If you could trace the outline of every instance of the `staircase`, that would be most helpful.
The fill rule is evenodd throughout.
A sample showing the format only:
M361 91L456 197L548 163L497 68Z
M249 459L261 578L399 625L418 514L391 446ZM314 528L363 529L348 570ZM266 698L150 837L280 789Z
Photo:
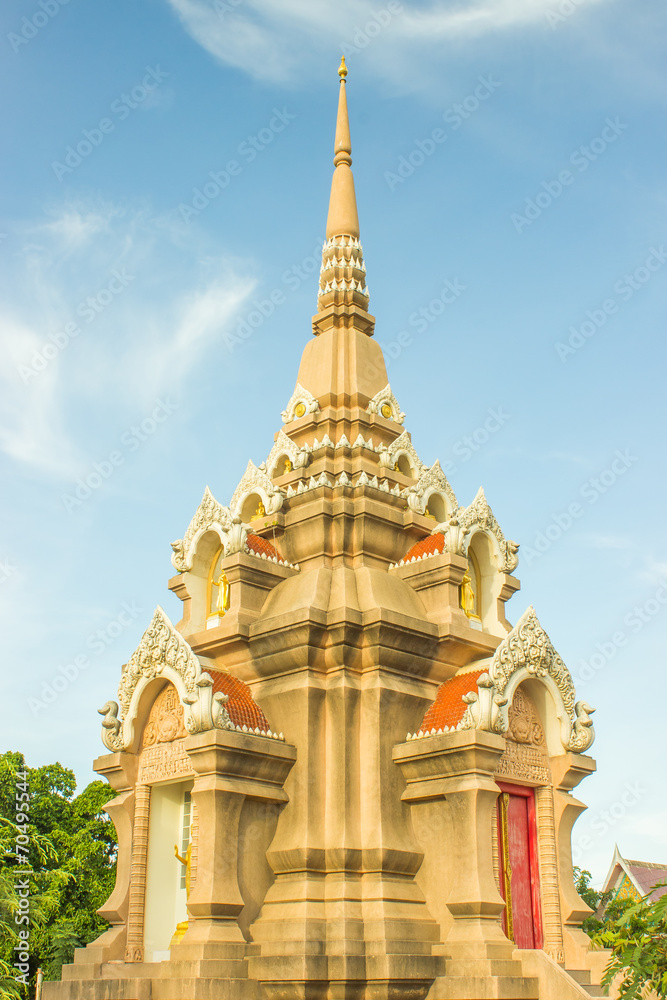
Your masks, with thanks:
M590 970L574 969L575 970L565 969L569 976L576 982L592 997L601 997L605 996L602 987L591 982L591 974Z

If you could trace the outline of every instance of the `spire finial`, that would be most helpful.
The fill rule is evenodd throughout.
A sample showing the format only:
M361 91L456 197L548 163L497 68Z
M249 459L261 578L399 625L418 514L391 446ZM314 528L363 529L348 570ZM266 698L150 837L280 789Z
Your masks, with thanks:
M319 333L351 315L350 310L354 310L359 329L372 336L374 320L367 312L369 301L366 279L366 270L359 241L359 226L354 181L351 169L351 143L345 82L348 71L343 55L338 71L340 82L334 148L334 168L331 190L318 298L318 313L314 319L314 333Z
M334 171L327 224L327 238L337 235L346 235L358 238L359 230L354 182L350 168L352 162L351 153L351 144L345 81L347 69L344 56L338 71L341 84L340 88L334 147Z

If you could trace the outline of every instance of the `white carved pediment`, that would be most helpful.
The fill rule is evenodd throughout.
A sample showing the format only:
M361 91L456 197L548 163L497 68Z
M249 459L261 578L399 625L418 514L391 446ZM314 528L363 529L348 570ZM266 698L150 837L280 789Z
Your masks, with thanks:
M295 442L281 429L271 450L267 458L265 463L267 471L270 476L282 474L280 470L274 471L276 462L284 454L290 461L293 469L303 468L307 465L309 457L308 450L299 448Z
M383 405L391 407L391 419L402 425L406 414L401 411L397 400L391 389L390 383L382 389L370 400L366 409L368 413L376 413L382 414Z
M228 696L213 692L213 680L203 669L200 661L185 639L175 628L162 608L158 606L137 648L123 668L118 691L118 703L110 701L99 712L104 715L102 726L102 740L110 751L125 751L131 749L135 735L135 723L142 693L148 684L159 677L173 683L183 707L184 727L190 735L216 728L234 728L224 705Z
M486 499L484 491L481 486L474 500L467 508L461 508L457 513L457 519L467 538L464 547L465 552L475 530L479 529L496 540L500 571L511 574L518 566L518 543L506 539Z
M272 482L264 468L259 468L250 460L243 476L234 493L230 502L230 510L233 516L241 517L245 500L252 494L257 494L261 497L267 515L275 513L281 509L284 501L284 493Z
M423 514L432 494L436 493L445 497L452 511L458 511L458 502L453 490L446 477L437 459L433 466L422 471L416 484L405 489L401 494L406 497L411 509L418 513Z
M479 728L499 733L507 733L509 723L509 707L516 688L525 680L538 679L548 688L556 705L560 726L560 739L564 750L580 753L585 752L593 743L595 734L590 716L594 710L585 702L576 700L576 693L572 677L549 637L540 624L532 605L496 650L486 671L478 680L478 693L467 694L464 698L468 705L459 729Z
M199 538L207 531L212 529L216 531L224 544L225 536L232 526L232 515L229 509L220 504L215 498L207 485L199 506L189 525L183 538L171 543L173 551L171 559L173 566L179 571L183 572L191 568L193 558Z
M388 469L393 469L401 456L405 456L414 472L414 477L419 477L423 470L424 466L411 440L411 436L406 429L389 445L382 448L379 452L379 460L381 467Z
M317 399L306 389L298 383L285 409L281 415L283 423L288 423L297 418L295 412L300 403L304 408L302 415L319 411L320 408Z

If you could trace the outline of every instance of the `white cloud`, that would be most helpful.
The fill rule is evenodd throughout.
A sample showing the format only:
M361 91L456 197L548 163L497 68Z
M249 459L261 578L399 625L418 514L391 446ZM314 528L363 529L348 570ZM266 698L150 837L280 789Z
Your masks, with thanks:
M224 351L224 333L256 285L254 278L238 274L242 266L237 261L208 257L193 226L185 243L179 227L150 217L145 208L70 204L52 212L47 222L25 223L16 229L28 241L9 259L3 280L5 305L0 316L0 452L42 475L76 479L88 465L86 435L97 423L100 442L109 434L168 391L177 393L208 351ZM97 309L85 308L92 297ZM77 330L68 336L68 324Z
M191 36L214 57L259 79L281 82L302 78L303 71L318 64L322 52L330 50L332 42L350 47L365 56L378 74L394 81L401 75L406 81L423 63L430 50L434 56L442 57L442 42L534 25L547 26L546 13L555 6L540 0L467 0L455 6L442 0L408 5L405 1L398 13L388 14L387 5L379 6L369 0L340 0L335 5L315 3L310 0L244 0L237 4L219 0L167 0ZM589 4L605 2L601 0L588 0Z

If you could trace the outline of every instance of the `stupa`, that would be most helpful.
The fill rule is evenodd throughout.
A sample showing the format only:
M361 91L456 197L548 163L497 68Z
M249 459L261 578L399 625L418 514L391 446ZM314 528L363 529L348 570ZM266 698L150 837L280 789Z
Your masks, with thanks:
M118 795L106 806L119 834L115 892L100 911L111 927L63 969L62 982L45 984L44 1000L260 1000L438 1000L494 997L567 999L588 996L607 958L591 951L580 921L590 912L573 885L570 829L584 807L572 791L593 769L591 707L576 698L572 677L530 606L512 627L504 606L519 588L517 545L505 537L481 489L467 507L460 504L439 463L424 465L413 443L375 338L358 223L343 61L341 66L333 178L315 316L291 396L264 462L249 464L226 506L207 489L182 539L173 543L171 591L183 602L183 617L175 626L159 606L136 650L122 669L118 698L102 708L105 754L94 763Z

